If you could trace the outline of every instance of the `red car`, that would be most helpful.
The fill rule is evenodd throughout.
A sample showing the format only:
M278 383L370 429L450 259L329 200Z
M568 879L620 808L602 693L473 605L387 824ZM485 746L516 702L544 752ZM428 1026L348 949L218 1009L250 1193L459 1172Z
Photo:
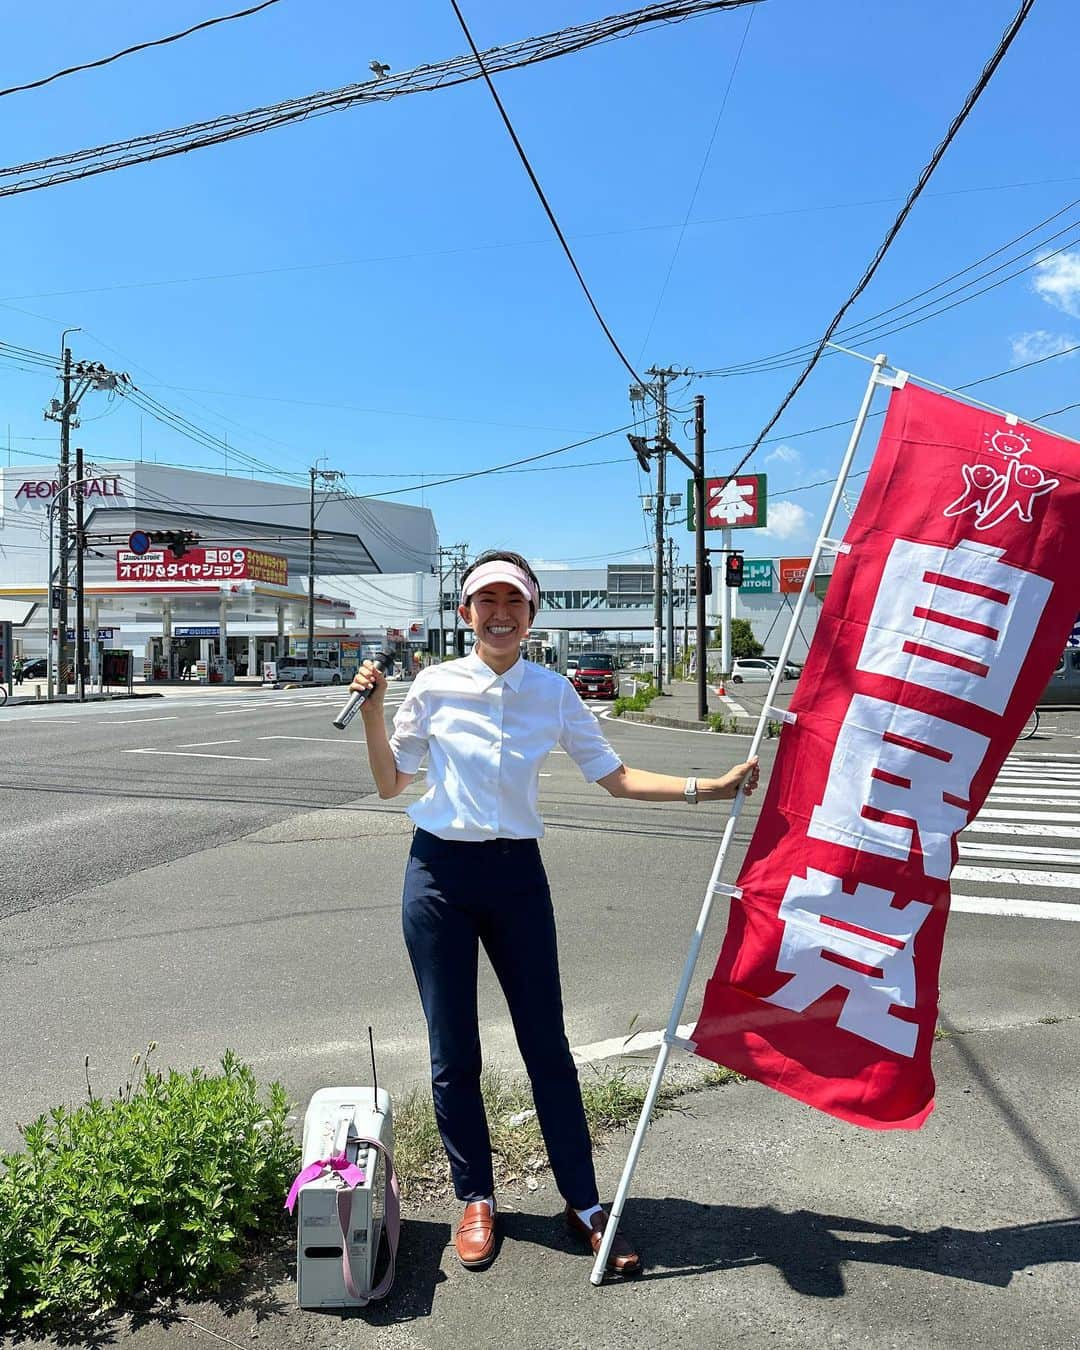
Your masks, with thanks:
M579 659L578 667L571 677L572 684L582 698L614 698L617 693L617 681L613 656L607 653L582 653Z

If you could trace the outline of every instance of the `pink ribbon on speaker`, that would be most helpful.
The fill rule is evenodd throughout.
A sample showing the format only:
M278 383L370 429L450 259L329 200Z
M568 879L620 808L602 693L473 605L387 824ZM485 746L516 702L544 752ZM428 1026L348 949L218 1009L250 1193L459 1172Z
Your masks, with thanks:
M313 1162L303 1169L294 1179L285 1202L285 1208L292 1214L301 1187L319 1178L328 1169L338 1174L344 1183L352 1189L365 1182L365 1172L344 1155L340 1155Z

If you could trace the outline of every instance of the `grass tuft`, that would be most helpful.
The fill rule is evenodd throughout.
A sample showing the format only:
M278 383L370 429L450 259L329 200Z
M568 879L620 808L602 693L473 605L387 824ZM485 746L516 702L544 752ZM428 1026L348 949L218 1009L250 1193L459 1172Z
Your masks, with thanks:
M536 1189L538 1176L550 1166L528 1083L524 1079L490 1068L482 1074L481 1086L489 1125L496 1182L499 1186L524 1185L526 1189ZM404 1198L415 1203L447 1194L451 1188L449 1168L437 1129L429 1090L416 1088L401 1098L394 1110L395 1164ZM594 1147L602 1147L612 1133L636 1122L648 1091L648 1077L623 1066L613 1068L589 1064L581 1073L580 1080L586 1119ZM669 1110L685 1109L679 1100L688 1093L744 1080L740 1074L716 1064L690 1082L662 1084L651 1118Z

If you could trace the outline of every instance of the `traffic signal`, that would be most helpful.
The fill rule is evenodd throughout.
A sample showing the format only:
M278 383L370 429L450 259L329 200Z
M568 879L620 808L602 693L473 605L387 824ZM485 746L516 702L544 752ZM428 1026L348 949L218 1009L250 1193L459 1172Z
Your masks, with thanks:
M709 597L713 592L713 572L711 564L707 562L704 566L702 586L702 594Z
M725 583L727 587L734 588L740 587L743 579L744 561L741 553L730 553L726 555L725 568Z
M148 536L151 544L168 546L175 560L181 559L190 548L198 542L199 536L191 531L176 530L149 532Z

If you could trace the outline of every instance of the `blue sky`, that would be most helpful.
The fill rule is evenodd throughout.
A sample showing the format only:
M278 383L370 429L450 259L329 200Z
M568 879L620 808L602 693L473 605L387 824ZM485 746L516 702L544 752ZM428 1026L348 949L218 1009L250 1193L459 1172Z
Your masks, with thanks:
M73 354L126 370L144 390L245 453L293 473L322 457L360 493L415 489L394 499L430 506L444 543L513 547L545 561L647 557L640 494L650 490L621 434L546 461L546 472L499 474L416 492L419 481L517 460L631 422L627 376L590 314L481 82L358 108L220 147L0 201L0 340L51 352L71 325ZM853 284L1014 11L1014 0L916 0L872 6L861 0L766 0L497 77L500 91L605 316L632 361L710 370L815 339ZM447 0L376 6L337 0L283 0L263 13L0 102L6 165L367 79L372 58L402 70L466 50ZM1074 150L1074 54L1080 47L1080 10L1068 0L1041 0L852 317L871 314L935 283L1080 197ZM862 346L948 385L1000 371L1080 339L1080 242L1057 258L933 320ZM743 541L751 555L807 550L826 490L797 490L834 472L844 432L794 433L853 415L866 375L860 362L837 356L823 362L777 428L791 440L760 450L754 466L768 471L773 513L769 535ZM6 16L3 85L22 82L230 10L230 3L106 0L95 6L15 7ZM676 403L706 393L711 472L722 473L738 456L719 448L752 440L792 379L788 371L688 382ZM90 458L137 457L223 468L222 458L104 395L87 397L80 436ZM55 453L55 424L40 419L54 382L0 363L0 441L16 464ZM616 0L554 0L540 7L465 0L462 6L481 48L618 12ZM978 396L1031 417L1073 401L1079 361L1068 356L979 387ZM745 43L707 164L705 152L743 38ZM1080 436L1080 409L1051 423ZM1030 241L1040 238L1080 217L1076 207ZM683 562L691 559L688 533L677 529Z

